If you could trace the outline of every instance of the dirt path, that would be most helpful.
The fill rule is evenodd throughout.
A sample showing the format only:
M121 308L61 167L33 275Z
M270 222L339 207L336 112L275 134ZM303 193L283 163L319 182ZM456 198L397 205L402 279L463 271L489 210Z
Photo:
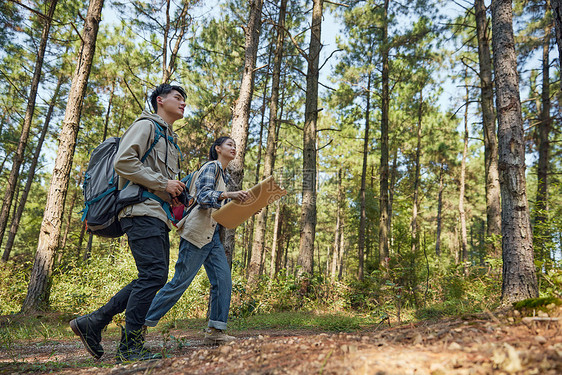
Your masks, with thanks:
M0 373L48 373L57 372L61 374L150 374L159 375L182 374L359 374L395 375L412 374L419 375L476 374L562 374L562 324L554 317L526 318L486 315L418 323L392 327L387 326L359 333L314 333L299 331L248 331L235 334L239 338L235 343L222 346L203 346L200 332L173 331L166 342L160 334L150 333L147 337L147 346L166 349L169 359L115 366L114 359L116 341L103 340L106 352L101 361L95 361L87 354L78 340L43 343L29 343L12 347L7 354L0 351Z

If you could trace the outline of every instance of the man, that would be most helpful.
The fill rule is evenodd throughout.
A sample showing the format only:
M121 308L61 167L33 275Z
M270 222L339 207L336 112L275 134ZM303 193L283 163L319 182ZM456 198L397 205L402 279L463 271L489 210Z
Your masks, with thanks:
M117 362L125 362L161 358L160 353L154 354L144 348L143 326L147 312L156 293L167 281L169 262L169 231L172 227L169 204L178 202L176 198L186 187L183 183L175 179L179 171L179 151L176 145L177 136L173 131L172 126L175 121L183 118L186 94L182 87L162 84L152 92L150 99L155 115L144 111L123 135L115 158L114 169L120 177L119 188L124 189L121 193L142 187L144 200L124 207L118 214L122 228L128 237L129 246L134 257L138 272L138 277L114 295L108 303L94 312L71 321L70 325L75 334L79 336L90 354L99 359L104 353L101 343L101 332L117 313L125 312L125 325L116 355ZM154 141L158 132L162 135L155 144Z

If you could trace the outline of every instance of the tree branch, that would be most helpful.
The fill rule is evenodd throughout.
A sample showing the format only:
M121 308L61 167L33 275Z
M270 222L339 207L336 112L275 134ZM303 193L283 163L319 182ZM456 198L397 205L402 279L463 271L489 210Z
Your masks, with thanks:
M333 139L329 139L331 140L326 144L325 145L318 148L317 151L319 151L328 146L333 142Z
M144 108L138 100L136 96L130 87L126 79L123 79L123 80L127 87L129 91L132 95L139 107L141 111L145 109Z
M334 54L334 53L339 52L344 50L342 49L338 49L333 51L332 52L328 58L326 58L325 62L322 64L318 70L320 71L329 60Z
M33 13L46 20L53 21L49 19L49 17L39 11L36 10L29 7L21 2L21 0L8 0L24 8Z

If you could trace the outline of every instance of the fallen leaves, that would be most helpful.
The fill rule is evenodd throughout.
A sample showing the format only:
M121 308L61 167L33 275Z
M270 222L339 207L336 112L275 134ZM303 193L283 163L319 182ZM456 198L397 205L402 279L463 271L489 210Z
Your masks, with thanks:
M190 345L166 347L171 358L153 362L116 366L112 368L77 366L60 370L60 374L140 374L149 373L154 375L189 374L264 374L273 375L290 374L357 375L366 374L392 375L396 374L437 375L483 375L488 374L547 375L562 374L562 327L555 318L556 314L523 318L520 313L513 312L430 321L354 333L329 333L313 334L308 332L266 330L240 334L249 336L223 346L203 346L198 333L172 332ZM47 361L51 353L64 351L66 358L61 354L61 361L81 358L85 364L90 359L78 342L53 344L65 348L58 351L55 346L47 348L44 357ZM165 344L160 336L153 332L148 336L150 347L157 348ZM113 366L111 349L108 349L104 359L105 366ZM34 348L30 361L39 357L38 348ZM106 348L115 347L115 343L103 343Z

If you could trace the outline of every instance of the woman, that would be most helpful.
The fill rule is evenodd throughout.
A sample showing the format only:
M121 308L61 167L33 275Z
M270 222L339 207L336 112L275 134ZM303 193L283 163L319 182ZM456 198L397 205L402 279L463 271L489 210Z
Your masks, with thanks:
M236 157L236 143L229 137L220 137L212 145L209 152L210 161L203 165L195 178L195 196L197 204L177 225L181 237L178 258L175 267L174 277L161 289L153 300L145 320L145 325L154 327L163 316L169 311L182 295L195 277L202 265L204 266L211 285L209 322L205 337L204 344L218 344L231 341L235 338L225 334L230 304L232 284L230 269L223 246L219 237L219 226L210 215L219 208L225 199L246 200L250 194L246 191L226 192L226 185L228 178L225 172L227 165Z

